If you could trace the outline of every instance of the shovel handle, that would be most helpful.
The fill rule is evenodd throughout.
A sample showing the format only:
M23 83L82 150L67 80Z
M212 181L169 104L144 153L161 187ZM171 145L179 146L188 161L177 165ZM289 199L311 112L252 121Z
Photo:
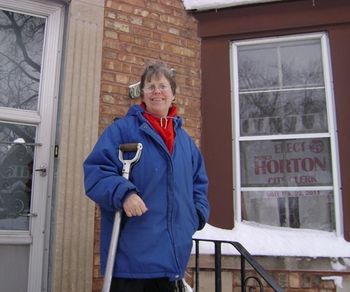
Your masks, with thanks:
M112 278L113 269L114 265L120 230L121 214L121 210L118 210L115 215L114 221L111 238L107 260L103 286L102 292L109 292L111 284ZM141 143L128 143L124 144L119 144L119 160L123 163L122 176L127 179L129 179L129 175L132 165L138 162L139 158L140 158L143 146ZM124 160L123 155L124 152L135 152L135 156L129 160Z
M121 144L119 147L119 149L123 152L135 152L139 149L138 148L139 143L127 143L125 144Z

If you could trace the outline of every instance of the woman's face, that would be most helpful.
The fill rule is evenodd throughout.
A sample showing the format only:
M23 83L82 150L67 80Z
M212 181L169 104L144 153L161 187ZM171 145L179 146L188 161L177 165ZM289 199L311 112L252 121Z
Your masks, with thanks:
M143 101L146 105L146 109L149 113L163 117L166 116L174 98L169 81L162 75L159 76L152 76L151 80L145 82L143 90Z

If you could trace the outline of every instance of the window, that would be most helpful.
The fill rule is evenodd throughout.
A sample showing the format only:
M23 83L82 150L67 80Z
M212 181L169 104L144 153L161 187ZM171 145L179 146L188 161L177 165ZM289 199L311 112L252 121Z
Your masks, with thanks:
M233 100L234 140L236 176L236 208L237 220L251 221L267 225L282 227L314 229L328 231L340 231L339 214L340 199L338 178L334 112L328 49L327 34L319 33L296 36L250 40L232 43L232 68Z

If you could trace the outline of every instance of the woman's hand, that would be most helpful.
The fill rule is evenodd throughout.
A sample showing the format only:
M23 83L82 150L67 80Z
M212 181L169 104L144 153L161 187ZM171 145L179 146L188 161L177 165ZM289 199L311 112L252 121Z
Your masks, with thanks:
M139 216L140 216L147 212L148 210L144 202L139 195L135 193L131 193L125 200L123 204L123 207L124 211L128 217Z

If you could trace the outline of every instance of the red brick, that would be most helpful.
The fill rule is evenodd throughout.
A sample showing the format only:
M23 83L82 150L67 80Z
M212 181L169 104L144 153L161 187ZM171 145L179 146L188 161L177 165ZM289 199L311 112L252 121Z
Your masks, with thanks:
M197 21L184 10L182 0L161 0L156 2L140 0L105 0L105 14L102 67L101 78L99 133L112 122L114 118L124 116L131 105L140 102L139 100L129 100L128 95L128 85L139 81L141 73L146 63L152 60L161 59L176 69L179 89L177 93L179 112L185 118L185 128L195 140L196 144L200 145L201 118L200 113L200 57L200 41L197 36ZM98 276L99 270L99 224L100 216L97 210L95 222L94 269L93 291L99 291L104 280ZM191 281L193 275L186 273L186 278Z

